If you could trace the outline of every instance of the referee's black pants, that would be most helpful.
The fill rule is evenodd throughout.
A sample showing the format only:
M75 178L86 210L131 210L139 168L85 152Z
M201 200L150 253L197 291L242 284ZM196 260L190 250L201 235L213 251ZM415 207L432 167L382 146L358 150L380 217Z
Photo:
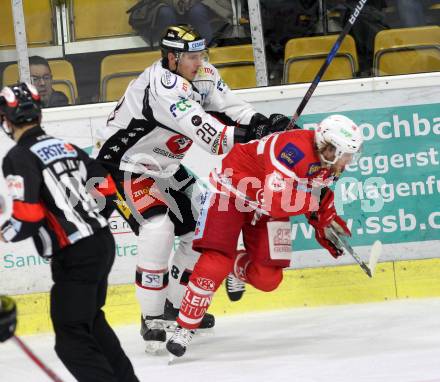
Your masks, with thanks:
M113 237L108 228L104 228L92 236L81 240L55 254L51 264L54 285L51 290L51 316L55 333L55 351L66 367L78 381L83 382L129 382L138 381L130 361L124 352L116 335L107 322L102 308L105 304L107 289L107 281L115 256L115 243Z

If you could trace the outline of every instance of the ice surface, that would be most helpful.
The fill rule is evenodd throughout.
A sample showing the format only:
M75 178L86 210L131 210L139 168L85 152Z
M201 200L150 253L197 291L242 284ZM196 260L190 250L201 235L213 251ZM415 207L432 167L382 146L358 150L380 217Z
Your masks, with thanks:
M404 300L369 304L297 309L265 313L218 318L214 335L196 336L184 357L176 360L169 367L167 353L155 356L145 354L143 342L137 325L116 328L124 348L132 361L140 381L186 382L245 381L260 382L283 381L296 382L440 382L440 299L423 299L419 300ZM0 345L0 382L40 382L49 380L15 344L10 341ZM64 381L74 381L53 352L53 335L36 335L22 338Z

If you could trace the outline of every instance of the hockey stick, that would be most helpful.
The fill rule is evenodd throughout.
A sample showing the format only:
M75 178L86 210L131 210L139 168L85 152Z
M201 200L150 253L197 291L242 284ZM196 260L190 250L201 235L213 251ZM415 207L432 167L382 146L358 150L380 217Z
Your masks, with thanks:
M375 241L370 251L369 260L368 266L365 262L363 262L359 255L355 252L344 236L340 235L333 226L329 226L331 227L326 228L326 235L328 235L328 239L338 248L344 252L350 254L360 266L365 273L371 278L373 277L376 265L380 256L382 252L382 244L379 240Z
M5 199L1 194L0 197L0 215L1 215L6 212L6 203Z
M335 56L342 42L356 21L365 4L369 0L359 0L354 10L350 16L344 28L338 37L332 48L326 58L326 59L315 77L312 82L301 102L286 128L286 130L293 129L300 116L310 99L324 74L327 69Z
M12 338L15 342L31 359L40 369L46 373L46 374L52 381L57 382L63 382L63 380L57 376L54 372L45 365L32 351L18 336L14 335Z

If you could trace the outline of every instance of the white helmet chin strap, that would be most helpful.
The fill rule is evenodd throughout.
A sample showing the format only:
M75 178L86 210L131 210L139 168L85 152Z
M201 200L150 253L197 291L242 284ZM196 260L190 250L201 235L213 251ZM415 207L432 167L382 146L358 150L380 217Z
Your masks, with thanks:
M177 74L178 74L178 68L181 56L181 52L172 52L174 53L176 58L176 63L175 61L176 66L175 70L171 70L169 69L172 73Z
M334 165L337 161L340 158L336 158L332 161L329 160L325 158L325 157L321 152L319 155L322 162L323 162L327 165Z
M321 161L328 165L333 165L341 158L344 153L341 151L336 149L335 152L335 157L332 161L326 158L323 153L329 145L334 146L328 143L327 144L321 151L320 149L319 156L321 160Z

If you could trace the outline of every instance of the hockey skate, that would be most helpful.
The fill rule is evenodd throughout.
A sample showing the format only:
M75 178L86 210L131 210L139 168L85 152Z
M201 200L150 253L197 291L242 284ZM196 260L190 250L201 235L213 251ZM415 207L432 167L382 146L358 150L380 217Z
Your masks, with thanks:
M229 274L226 279L226 290L228 297L232 302L239 301L242 297L244 293L246 288L246 284L241 278L245 278L245 270L247 263L243 266L239 263L242 258L246 255L246 252L242 250L239 250L234 265L234 272ZM241 276L240 278L235 275Z
M242 297L245 291L245 283L239 279L232 273L231 273L227 276L226 283L226 289L228 297L232 302L239 301Z
M164 345L166 341L166 332L164 326L163 316L157 316L153 317L147 316L144 319L141 314L141 328L140 333L144 340L146 344L145 352L152 354L157 354L160 350L164 349Z
M176 319L179 313L179 309L175 308L171 302L167 299L165 302L163 321L164 319L164 327L167 332L174 332L177 327ZM209 329L215 327L215 319L214 315L207 313L206 312L203 318L198 329Z
M173 357L180 357L184 355L189 344L190 343L195 332L195 330L185 329L178 325L174 333L167 343L166 348L171 355L170 362L172 361Z

